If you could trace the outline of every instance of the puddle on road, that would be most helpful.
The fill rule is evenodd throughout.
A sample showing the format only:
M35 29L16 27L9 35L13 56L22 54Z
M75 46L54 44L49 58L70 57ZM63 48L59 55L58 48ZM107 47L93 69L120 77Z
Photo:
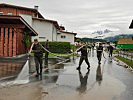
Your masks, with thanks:
M104 77L100 75L102 74L101 67L93 66L95 68L91 68L91 72L83 74L83 77L80 75L81 73L75 70L77 62L79 61L79 59L77 60L69 63L65 65L64 64L60 64L56 66L55 65L56 69L51 69L47 72L44 72L42 81L41 82L42 86L41 89L45 90L50 93L44 97L46 98L41 99L50 100L69 100L67 99L74 100L89 100L87 99L93 100L120 100L121 93L125 90L125 86L122 82L118 80L113 77L110 77L108 74L104 73ZM28 70L36 71L35 70L34 62L33 59L30 63L31 65L29 70L27 67L24 67L23 69L19 75L17 80L21 81L23 77L27 75L28 75ZM54 64L61 60L53 59L52 59L49 61L50 65ZM85 69L86 71L86 64L84 68L84 63L83 66L83 70ZM28 78L25 80L29 80ZM93 81L92 79L93 77ZM81 83L80 81L81 79ZM34 100L33 98L32 100ZM100 96L100 99L99 98Z
M4 62L0 62L0 78L5 77L13 76L16 75L14 76L18 75L18 74L21 70L25 62L16 62L18 61L11 62L7 61L9 62L5 61Z
M34 59L32 56L29 61L28 59L26 63L26 59L25 61L15 61L17 60L11 61L9 59L7 63L7 61L3 62L0 62L0 78L1 76L0 80L3 86L5 83L5 85L10 84L17 84L28 83L30 81L39 81L34 77L29 78L31 74L34 74L32 73L36 72L35 67ZM43 80L44 79L47 77L47 80L50 76L51 77L50 75L52 75L53 78L54 77L59 75L59 72L63 71L64 67L64 64L55 64L62 60L56 58L52 58L50 59L49 60L49 67L51 70L49 70L49 73L44 73L43 77L44 76ZM54 75L54 74L58 74L58 75ZM44 62L43 65L44 67ZM55 68L53 69L50 68Z
M99 96L101 100L114 100L113 98L115 98L115 100L121 100L120 97L121 99L121 93L125 91L126 87L122 82L114 78L109 76L106 74L105 76L104 74L104 79L102 80L102 84L99 84L99 83L97 80L93 87L89 86L91 85L88 85L86 93L83 97L84 98L88 97L89 98L93 99L94 100L99 100Z
M16 98L21 97L23 98L22 100L25 98L26 98L25 100L37 100L41 100L40 97L41 99L45 91L42 90L43 88L39 86L35 85L37 86L31 85L37 82L41 82L42 85L42 81L39 80L39 81L34 77L32 77L35 81L27 84L27 85L29 84L29 86L24 87L22 87L26 85L19 85L22 83L26 83L32 80L34 80L26 76L29 76L29 72L31 72L29 70L35 71L34 59L32 58L31 62L30 63L31 65L29 69L28 62L28 61L25 63L25 66L22 66L23 64L18 63L21 65L21 68L17 74L13 74L18 76L16 77L11 80L10 79L10 78L6 80L4 87L6 85L15 84L19 84L18 86L16 85L10 86L6 86L11 88L8 89L8 91L6 87L4 88L0 88L0 100L2 97L2 100L6 100L7 97L8 99L8 97L13 100L19 100ZM55 69L51 69L47 72L44 72L43 79L41 80L45 80L45 84L47 83L51 84L49 83L56 83L56 82L58 79L59 74L64 71L64 64L59 64L55 66L54 65ZM54 63L61 61L57 59L50 59L50 64L48 65L56 64ZM38 97L34 96L36 95L41 95ZM9 78L10 74L9 73L9 76L7 75ZM22 92L22 94L20 93ZM32 88L29 88L30 87ZM21 92L20 91L21 89ZM41 91L38 91L39 90ZM36 99L37 98L39 99Z
M9 68L8 69L4 71L8 72L9 69L11 71L9 72L15 72L13 74L11 73L10 74L6 73L5 75L7 75L7 77L4 77L0 79L1 81L0 85L1 84L3 86L9 85L20 84L28 83L29 82L28 78L29 72L29 63L28 62L30 61L27 61L24 65L24 62L22 63L19 62L15 63L16 62L12 63L16 66L12 66L12 64L10 64L7 66L5 66ZM13 76L9 76L12 74ZM19 69L16 68L19 67ZM16 69L13 69L14 68Z
M27 61L23 67L23 68L17 77L14 82L14 84L25 84L29 82L29 60L27 60Z
M69 68L59 76L57 81L55 82L57 83L49 84L44 84L44 89L46 89L48 93L49 92L51 93L44 98L46 100L69 100L67 99L74 100L89 100L87 99L94 100L122 100L121 94L125 91L126 87L122 82L114 77L113 77L109 75L105 72L104 71L104 76L102 70L105 67L101 66L92 66L94 67L90 69L91 73L89 71L88 73L84 70L86 70L86 65L85 68L83 63L82 69L84 73L83 74L77 71L75 71L75 67L74 63L73 65L68 64L68 65L64 67ZM107 62L106 62L107 64L109 63Z

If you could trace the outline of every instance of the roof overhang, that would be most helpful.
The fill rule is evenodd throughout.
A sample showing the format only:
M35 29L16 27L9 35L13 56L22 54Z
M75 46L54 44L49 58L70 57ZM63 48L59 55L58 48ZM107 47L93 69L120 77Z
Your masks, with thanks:
M64 26L60 26L60 30L65 30L65 27Z
M119 39L117 44L133 44L133 42L132 38L121 38Z
M25 7L13 5L9 4L1 3L0 5L0 9L1 7L14 8L24 10L32 11L33 12L38 13L38 16L42 18L44 18L41 14L37 9Z
M59 30L60 30L60 27L57 21L47 19L37 18L33 18L33 20L38 20L48 22L54 24L55 27Z
M69 32L60 30L59 32L68 34L72 34L76 36L77 34L78 33Z
M13 25L17 26L18 25L22 25L24 29L25 27L26 31L27 29L29 33L30 31L30 35L33 36L37 36L38 35L36 31L20 16L14 16L4 15L0 15L0 24L2 25L6 25L12 27L13 27Z

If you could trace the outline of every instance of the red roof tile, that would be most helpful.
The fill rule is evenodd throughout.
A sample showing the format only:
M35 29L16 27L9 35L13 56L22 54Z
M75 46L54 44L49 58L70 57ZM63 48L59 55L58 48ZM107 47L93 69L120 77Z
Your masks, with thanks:
M131 38L122 38L118 40L118 44L133 44L133 39Z

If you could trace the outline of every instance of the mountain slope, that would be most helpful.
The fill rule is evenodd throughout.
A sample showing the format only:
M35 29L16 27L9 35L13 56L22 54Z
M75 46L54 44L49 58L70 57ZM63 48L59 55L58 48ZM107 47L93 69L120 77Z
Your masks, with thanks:
M133 37L133 34L119 34L121 35L112 36L104 38L104 40L108 41L112 41L113 42L118 41L119 38L124 38Z

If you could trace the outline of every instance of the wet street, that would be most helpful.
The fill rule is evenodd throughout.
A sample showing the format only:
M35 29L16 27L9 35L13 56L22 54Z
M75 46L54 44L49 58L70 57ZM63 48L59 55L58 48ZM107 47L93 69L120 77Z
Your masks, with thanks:
M87 70L87 66L85 62L82 63L81 67L81 71L77 71L75 67L78 67L79 57L75 57L74 61L71 57L69 61L62 63L57 63L59 62L63 60L64 59L50 59L49 64L49 70L44 72L41 80L33 75L35 70L34 65L34 63L31 59L30 64L30 68L28 68L28 64L24 65L27 67L23 68L20 67L21 71L18 73L16 78L10 78L2 80L1 78L0 83L1 83L0 90L0 100L133 100L133 73L126 69L120 66L113 60L111 61L108 57L106 53L105 55L106 59L102 58L102 63L99 67L98 65L96 56L95 54L93 58L91 54L89 57L89 61L91 66L90 70ZM23 85L20 85L10 86L10 84L20 83L18 82L27 83ZM0 64L0 68L2 68L3 64ZM7 88L4 84L8 84Z

